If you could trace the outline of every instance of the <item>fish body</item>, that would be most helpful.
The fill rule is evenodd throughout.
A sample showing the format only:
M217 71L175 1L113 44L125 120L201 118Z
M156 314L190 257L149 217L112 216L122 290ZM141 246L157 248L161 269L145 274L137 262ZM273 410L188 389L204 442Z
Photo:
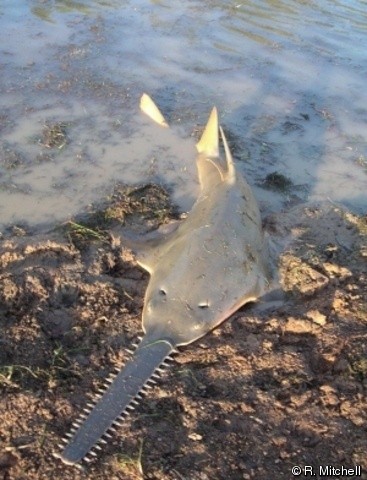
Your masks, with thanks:
M151 274L145 296L142 320L144 335L135 352L124 368L110 378L108 386L82 418L74 424L62 453L55 454L67 464L77 464L83 459L90 460L108 436L110 431L134 406L152 383L166 361L178 347L192 343L212 330L244 304L255 300L265 292L268 286L268 276L266 254L259 210L256 201L248 184L236 170L223 130L219 128L217 111L214 107L201 139L197 145L198 154L197 163L200 185L200 193L192 209L185 220L176 224L169 232L147 241L143 249L137 252L137 262ZM150 97L144 96L140 107L158 123L166 122ZM219 129L223 141L226 157L224 162L219 153Z
M143 315L143 330L150 335L166 339L174 346L186 345L196 340L218 325L232 314L244 303L255 300L266 290L267 282L264 254L264 244L259 209L248 184L239 173L230 173L218 166L217 159L208 157L202 152L197 160L201 181L201 192L186 220L182 223L145 256L138 258L138 263L152 275L145 296Z

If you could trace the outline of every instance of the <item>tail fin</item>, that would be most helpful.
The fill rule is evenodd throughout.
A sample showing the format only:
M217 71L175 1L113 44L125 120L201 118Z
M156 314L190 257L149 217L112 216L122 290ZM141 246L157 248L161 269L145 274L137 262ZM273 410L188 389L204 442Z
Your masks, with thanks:
M151 98L150 96L145 93L144 93L141 98L140 103L140 109L148 116L154 121L163 127L169 127L169 126L159 109Z
M236 174L236 172L232 156L223 130L222 127L219 127L225 151L226 156L227 168L227 181L231 182L235 180Z

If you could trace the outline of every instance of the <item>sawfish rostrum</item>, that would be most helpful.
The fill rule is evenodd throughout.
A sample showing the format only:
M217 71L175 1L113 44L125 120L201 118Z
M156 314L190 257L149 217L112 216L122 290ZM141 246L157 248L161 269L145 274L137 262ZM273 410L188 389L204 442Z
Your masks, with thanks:
M200 193L191 211L185 220L174 225L170 232L146 242L145 247L136 252L138 264L150 273L150 280L146 291L142 319L144 335L132 356L123 369L110 377L108 386L86 410L86 414L75 422L61 453L55 454L66 463L75 464L83 460L89 461L113 430L137 403L141 396L152 384L168 358L180 346L189 344L206 334L226 319L245 303L255 300L265 292L268 284L266 260L260 214L256 201L248 184L236 170L223 130L218 125L217 111L214 107L197 148L198 152L197 163L200 185ZM142 110L160 124L166 126L164 118L150 98L144 94L141 103ZM219 155L219 130L224 145L225 161Z

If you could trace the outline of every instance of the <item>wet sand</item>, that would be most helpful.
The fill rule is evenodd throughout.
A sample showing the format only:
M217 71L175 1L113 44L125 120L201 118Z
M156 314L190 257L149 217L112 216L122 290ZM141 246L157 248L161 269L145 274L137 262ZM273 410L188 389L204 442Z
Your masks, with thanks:
M278 262L284 302L243 308L217 329L192 346L182 349L176 361L93 463L83 472L63 465L51 456L92 393L103 384L106 376L129 357L126 351L141 333L141 310L148 277L136 264L134 257L120 241L119 234L126 228L141 232L178 217L162 189L150 186L143 189L144 196L133 190L132 196L120 194L101 211L60 229L32 235L18 229L3 237L0 243L1 348L0 352L1 428L0 471L7 480L69 479L197 479L236 480L240 478L267 480L270 475L290 478L292 465L360 465L366 473L366 396L367 376L366 351L367 287L366 268L366 219L355 216L332 204L309 206L266 218L266 230L283 250ZM144 209L139 198L150 197Z

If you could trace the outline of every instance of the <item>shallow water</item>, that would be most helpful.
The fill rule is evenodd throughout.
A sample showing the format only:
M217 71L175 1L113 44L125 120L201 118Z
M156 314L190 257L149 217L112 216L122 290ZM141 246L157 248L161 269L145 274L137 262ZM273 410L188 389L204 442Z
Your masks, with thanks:
M230 139L238 167L252 185L263 212L275 211L310 200L331 199L358 213L365 213L367 204L367 94L365 86L367 75L367 4L364 0L307 2L303 1L170 1L80 1L26 2L4 0L0 7L1 46L0 51L0 224L62 222L108 195L116 182L130 183L159 182L170 188L174 199L184 211L191 207L198 190L195 162L195 139L213 104L218 105L222 124ZM155 99L173 128L166 131L151 123L138 111L139 98L145 90ZM44 127L57 124L64 125L66 140L61 146L48 148L44 138ZM274 171L291 179L292 186L281 191L266 188L266 177Z

